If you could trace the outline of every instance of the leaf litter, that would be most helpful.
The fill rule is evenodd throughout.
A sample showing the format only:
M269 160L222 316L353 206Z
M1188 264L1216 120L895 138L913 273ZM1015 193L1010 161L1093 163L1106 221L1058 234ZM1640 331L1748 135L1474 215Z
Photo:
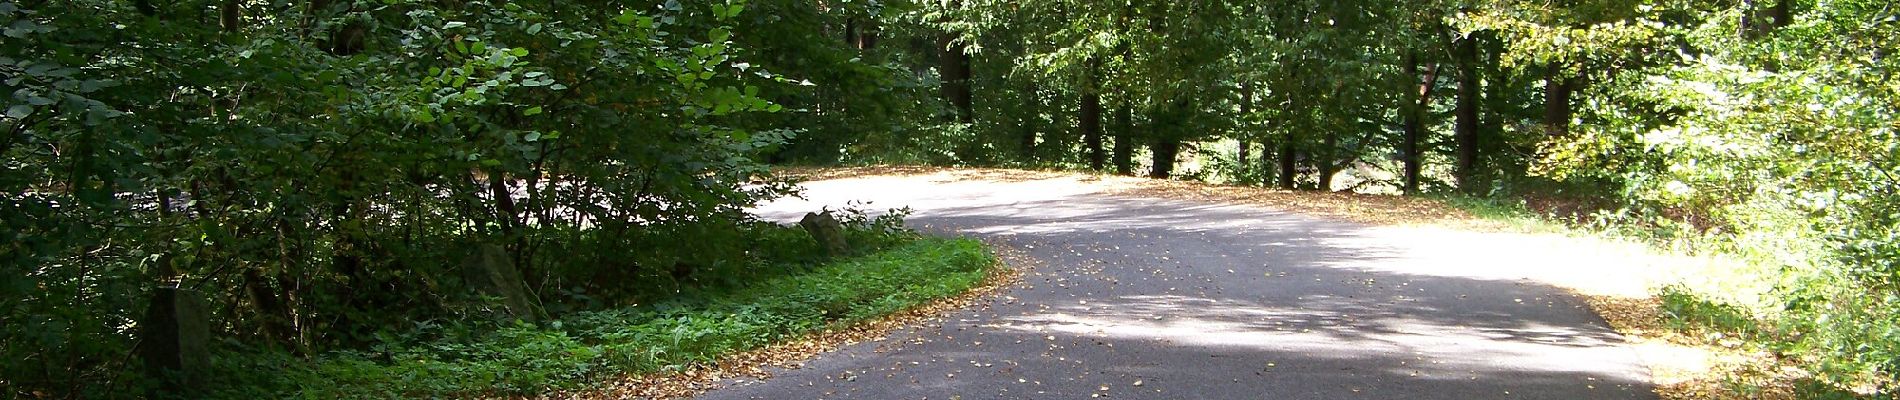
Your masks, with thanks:
M1033 269L1034 260L1021 251L998 241L985 240L999 260L998 264L991 267L985 279L974 288L957 296L940 299L875 319L814 333L799 339L769 345L762 348L729 355L711 364L692 365L676 371L623 376L585 389L552 392L522 399L552 400L565 399L667 399L688 398L722 386L720 382L730 379L766 380L772 377L772 369L798 369L806 361L820 354L858 343L884 341L894 331L939 320L951 312L995 298L1005 289L1019 283L1025 271ZM855 376L847 375L841 379L855 380Z

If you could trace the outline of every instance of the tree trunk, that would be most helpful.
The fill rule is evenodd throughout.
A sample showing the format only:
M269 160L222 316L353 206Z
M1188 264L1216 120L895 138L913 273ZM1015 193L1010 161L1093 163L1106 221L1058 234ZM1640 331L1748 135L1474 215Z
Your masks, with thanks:
M1035 152L1036 148L1039 113L1039 86L1031 81L1024 90L1023 95L1022 109L1017 111L1023 114L1019 126L1019 141L1018 145L1021 159L1025 162L1032 162L1036 159Z
M1459 68L1454 133L1456 144L1457 161L1455 172L1459 188L1469 192L1475 192L1480 188L1477 179L1479 135L1480 77L1477 62L1478 50L1475 38L1458 39L1456 47Z
M1414 195L1418 193L1419 189L1420 157L1418 153L1418 143L1422 128L1422 104L1415 102L1403 106L1402 139L1400 154L1403 166L1402 177L1402 192L1407 195ZM1419 71L1418 61L1416 55L1408 52L1404 59L1405 76L1409 79L1416 79Z
M1240 127L1240 135L1236 138L1238 143L1238 151L1236 165L1243 169L1248 165L1250 145L1247 136L1251 131L1251 127L1246 124L1242 123ZM1242 83L1240 87L1240 93L1241 95L1239 107L1241 117L1239 121L1245 121L1249 120L1248 116L1252 113L1252 86L1246 83Z
M1545 76L1546 84L1545 93L1546 97L1544 117L1544 126L1547 134L1551 136L1567 136L1572 116L1571 98L1575 88L1575 79L1568 77L1562 64L1553 62L1547 69Z
M1151 163L1150 177L1160 179L1170 178L1182 146L1181 139L1182 131L1189 119L1189 114L1193 109L1191 100L1184 96L1168 101L1164 107L1151 108L1149 116L1151 122L1147 127L1150 137L1155 139L1151 145Z
M945 33L939 39L941 90L942 96L953 105L957 113L955 120L966 124L973 123L972 95L970 82L971 62L965 45L958 41L954 34Z
M1275 180L1278 175L1276 166L1277 160L1272 152L1273 146L1271 142L1263 140L1260 144L1260 153L1259 155L1261 176L1260 185L1264 187L1269 187L1275 185Z
M1401 155L1403 162L1403 190L1405 194L1412 195L1418 194L1420 190L1420 178L1422 165L1420 145L1421 138L1425 133L1425 115L1431 104L1431 93L1436 84L1438 68L1435 64L1424 66L1423 79L1417 83L1416 101L1411 101L1406 104ZM1415 55L1408 55L1406 63L1407 77L1418 76L1419 63Z
M1084 139L1088 160L1091 170L1100 171L1104 169L1105 159L1104 155L1101 120L1102 107L1100 94L1096 86L1095 74L1097 64L1091 61L1078 115L1078 127L1082 132Z
M1793 13L1792 4L1794 0L1777 0L1775 5L1771 6L1768 10L1767 16L1771 19L1767 25L1767 34L1773 31L1788 26L1792 21Z
M1294 141L1289 138L1281 143L1281 148L1279 156L1278 166L1279 172L1278 180L1279 188L1289 190L1294 189L1297 172L1296 161L1297 163L1297 151L1294 145Z
M1171 177L1172 173L1181 144L1178 139L1162 139L1157 141L1151 146L1152 154L1152 164L1149 177L1156 179L1166 179Z
M1250 153L1251 143L1244 140L1237 141L1237 158L1235 163L1237 167L1243 168L1247 165L1250 158Z
M1113 161L1115 165L1117 175L1132 176L1134 168L1132 158L1134 136L1133 134L1132 111L1128 105L1124 104L1115 110L1114 121L1116 130L1113 151Z
M844 40L847 45L859 50L869 50L875 45L876 35L875 18L860 22L857 18L849 18L846 22L844 36Z
M1319 175L1317 179L1317 190L1326 191L1332 191L1333 177L1337 171L1338 134L1336 130L1327 134L1323 142L1323 146L1313 161L1316 170Z
M874 48L877 42L877 34L878 30L874 27L864 27L860 30L856 45L859 50L870 50Z
M272 282L255 268L245 268L241 273L245 293L253 306L258 320L262 321L262 334L268 342L286 344L294 351L299 351L303 348L298 345L296 328L291 322L294 318L294 311L277 296L279 290L271 286Z
M858 44L858 31L856 18L847 18L845 22L843 38L845 43L856 48Z
M237 0L225 0L220 7L220 20L221 26L225 32L232 33L238 33L242 28L242 15L241 2Z

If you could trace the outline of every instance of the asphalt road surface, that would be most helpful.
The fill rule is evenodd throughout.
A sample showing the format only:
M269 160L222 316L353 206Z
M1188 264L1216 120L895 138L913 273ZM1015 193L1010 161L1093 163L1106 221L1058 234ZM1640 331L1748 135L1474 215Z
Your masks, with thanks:
M1656 399L1636 354L1580 300L1532 277L1543 273L1614 274L1615 266L1594 264L1588 251L1518 235L1377 227L1322 219L1257 207L1102 194L1099 188L1064 180L971 180L940 176L851 178L807 183L806 199L781 200L754 209L767 218L790 221L821 206L839 207L853 201L869 201L867 208L912 207L911 225L935 234L987 237L1021 250L1031 259L1021 282L989 300L931 323L893 332L884 339L846 346L764 380L734 379L700 397L711 399L1472 399Z

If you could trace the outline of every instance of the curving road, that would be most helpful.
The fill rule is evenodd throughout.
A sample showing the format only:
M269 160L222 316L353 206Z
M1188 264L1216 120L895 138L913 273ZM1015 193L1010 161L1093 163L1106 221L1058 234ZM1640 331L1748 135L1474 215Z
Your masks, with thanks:
M850 178L806 183L806 198L767 203L754 210L770 219L791 220L816 208L870 200L869 208L912 207L911 224L930 232L991 238L1021 250L1033 261L1019 284L981 305L954 312L937 322L894 332L882 340L850 345L765 380L734 379L702 399L1078 399L1655 399L1635 353L1580 300L1540 281L1549 274L1616 274L1614 261L1593 260L1592 250L1532 236L1370 226L1318 219L1264 208L1102 194L1100 187L1072 179L987 180L941 173L923 176Z

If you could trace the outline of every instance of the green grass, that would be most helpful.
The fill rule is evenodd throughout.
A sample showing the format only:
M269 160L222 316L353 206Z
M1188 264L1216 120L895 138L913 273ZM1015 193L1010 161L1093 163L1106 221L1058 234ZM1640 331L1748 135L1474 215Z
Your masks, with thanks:
M1680 284L1673 284L1657 289L1657 297L1660 301L1664 323L1670 328L1679 332L1709 332L1736 335L1744 338L1758 339L1763 325L1753 314L1739 306L1709 299Z
M530 394L552 389L584 387L595 381L619 375L677 370L824 329L872 319L965 292L979 285L997 262L982 244L972 239L921 238L872 254L823 264L807 272L773 278L729 290L627 308L573 313L541 324L521 323L488 332L461 335L416 345L325 355L309 360L272 352L251 352L218 359L224 381L214 385L213 398L381 398L460 397L482 394Z
M1843 275L1818 243L1822 238L1805 236L1799 231L1749 230L1738 233L1687 231L1666 221L1649 221L1625 216L1598 219L1587 223L1570 223L1542 216L1519 203L1502 200L1449 196L1439 199L1483 219L1499 222L1528 233L1551 233L1644 243L1659 253L1723 258L1722 268L1693 268L1693 276L1654 290L1664 326L1680 334L1754 352L1777 354L1776 360L1760 360L1764 372L1788 363L1807 374L1794 381L1769 384L1788 386L1797 398L1826 399L1895 398L1895 383L1900 373L1900 332L1900 296L1882 296ZM1777 378L1729 376L1728 386L1739 393L1761 392L1760 384ZM1782 223L1799 223L1798 217ZM1724 344L1715 340L1736 340Z
M1527 233L1547 233L1584 234L1581 230L1531 210L1521 202L1509 202L1500 200L1453 194L1432 195L1433 198L1446 204L1465 211L1478 218L1498 223L1508 231Z

